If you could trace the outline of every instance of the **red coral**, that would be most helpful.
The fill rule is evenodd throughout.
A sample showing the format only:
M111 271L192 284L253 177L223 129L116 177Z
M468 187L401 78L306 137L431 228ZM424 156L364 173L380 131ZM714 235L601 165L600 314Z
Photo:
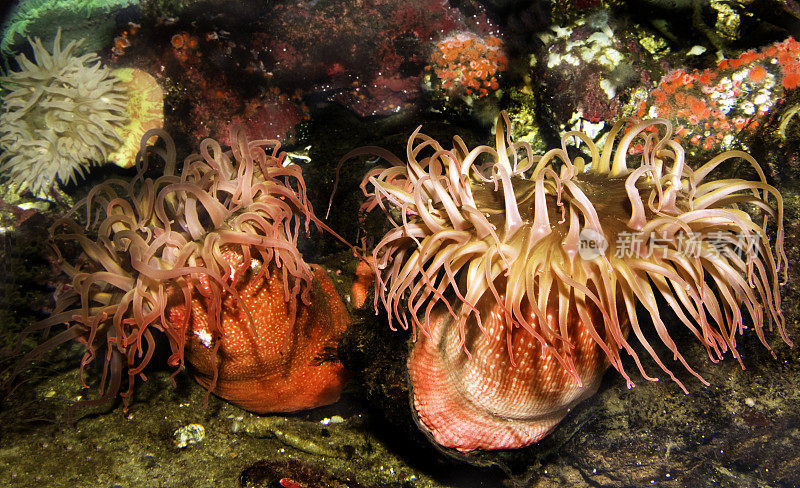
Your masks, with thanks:
M278 89L273 87L262 96L248 100L242 113L235 115L231 120L230 127L240 124L244 126L249 138L254 140L267 139L279 140L283 144L295 143L296 127L302 122L309 119L309 110L297 94L291 97L283 93ZM227 145L233 142L226 139L220 141Z
M265 51L274 61L271 71L278 86L326 95L326 99L341 103L361 116L389 114L414 105L419 99L423 68L427 63L431 45L438 36L456 30L468 30L484 35L494 28L478 5L471 5L476 14L468 17L445 1L437 0L345 0L340 2L288 3L276 5L272 18L274 27L270 32ZM479 90L485 86L476 78L472 83ZM490 75L487 79L489 90L492 84Z

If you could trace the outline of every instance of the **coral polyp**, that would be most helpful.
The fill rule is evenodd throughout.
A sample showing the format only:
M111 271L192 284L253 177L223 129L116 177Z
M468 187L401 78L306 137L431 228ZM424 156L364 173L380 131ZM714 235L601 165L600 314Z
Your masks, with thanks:
M448 37L438 42L431 56L431 63L427 70L435 74L442 88L450 95L473 96L479 98L495 91L499 88L497 77L508 68L508 62L500 39L493 36L482 37L469 32L462 32Z
M671 335L678 322L701 342L714 362L729 352L740 361L735 337L750 326L768 349L763 329L775 327L789 345L780 304L780 283L788 270L783 245L783 200L754 159L742 151L727 151L693 170L687 163L666 119L616 123L600 148L583 132L567 132L559 147L535 156L529 145L506 138L510 122L503 112L496 124L496 148L480 146L470 151L457 135L450 150L417 129L408 140L405 163L386 151L376 151L392 165L370 171L361 186L368 197L364 210L383 208L394 226L373 250L376 297L389 313L390 322L419 332L408 363L413 401L421 425L439 444L463 451L518 447L536 442L549 433L573 405L595 391L604 370L610 363L632 387L633 382L623 366L622 350L633 358L644 378L654 380L646 371L628 331L669 377L686 389L649 342L644 329L648 321L673 358L705 383L686 361ZM734 161L749 167L756 180L709 177ZM660 296L677 318L668 321L658 305ZM641 317L636 307L644 307L649 318ZM774 243L766 231L775 228Z

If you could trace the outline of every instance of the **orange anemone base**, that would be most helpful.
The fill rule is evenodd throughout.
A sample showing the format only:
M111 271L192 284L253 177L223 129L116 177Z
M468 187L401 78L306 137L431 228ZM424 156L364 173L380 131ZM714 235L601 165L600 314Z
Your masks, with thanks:
M330 279L321 267L310 265L314 276L310 293L310 304L304 304L298 295L296 321L291 323L289 303L285 299L282 273L271 265L269 274L258 278L255 273L245 275L236 287L242 301L247 305L253 320L251 324L241 302L228 293L223 297L222 336L214 342L207 311L210 299L203 296L194 296L186 346L186 360L195 379L214 394L246 410L259 413L298 411L337 402L347 375L341 363L330 359L340 335L350 323L350 318ZM176 324L184 317L185 305L170 308L169 318Z

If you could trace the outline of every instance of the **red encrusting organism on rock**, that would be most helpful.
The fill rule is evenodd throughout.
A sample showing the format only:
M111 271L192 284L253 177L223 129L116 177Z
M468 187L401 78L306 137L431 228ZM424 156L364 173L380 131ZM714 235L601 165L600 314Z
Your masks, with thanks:
M748 51L736 58L721 60L715 68L691 71L680 69L672 71L663 78L658 87L651 92L649 98L640 102L637 108L637 117L661 117L670 120L676 127L676 136L692 153L717 151L730 146L741 131L752 132L764 122L764 117L788 90L793 90L800 86L800 44L792 37L757 51Z
M245 103L242 113L231 116L230 126L243 125L249 139L273 139L278 140L283 144L290 144L296 142L296 129L298 125L310 118L308 107L303 103L298 92L290 96L281 92L277 87L271 87L258 97L249 100ZM219 142L229 143L226 136Z
M285 90L291 87L321 95L348 108L361 117L391 114L417 105L420 100L420 86L431 49L440 36L459 31L468 31L480 36L489 35L496 29L478 3L469 4L473 14L469 15L447 1L433 0L370 0L354 2L349 0L340 2L276 3L271 22L274 28L260 36L264 46L263 52L272 58L267 64L275 82Z

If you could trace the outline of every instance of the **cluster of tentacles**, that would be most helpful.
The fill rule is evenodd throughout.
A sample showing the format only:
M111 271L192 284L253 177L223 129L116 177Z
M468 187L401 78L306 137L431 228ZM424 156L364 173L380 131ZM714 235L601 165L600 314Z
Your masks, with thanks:
M170 321L169 308L179 304L189 311L194 297L204 297L212 337L206 341L216 350L224 333L221 328L223 296L233 296L252 320L236 289L245 272L254 273L256 282L275 270L282 278L284 296L292 322L301 302L308 305L313 273L297 251L297 239L302 227L307 233L312 210L306 196L304 180L298 166L285 163L286 154L279 151L278 141L248 141L241 126L231 132L232 150L224 151L214 139L202 141L199 153L189 156L177 172L175 146L163 130L149 131L143 139L136 177L131 180L110 179L97 186L66 215L51 226L51 240L71 284L58 292L53 315L27 329L22 337L40 330L58 330L63 323L68 326L28 354L28 360L73 338L86 345L81 371L103 350L105 364L101 386L101 398L85 403L102 403L117 396L123 384L123 376L128 375L127 388L121 395L127 400L133 389L135 377L142 374L155 349L154 328L165 332L171 348L170 365L183 365L190 314L182 314L179 322ZM144 176L156 158L164 164L163 174L154 179ZM81 255L76 261L61 257L70 250L70 243L77 243ZM147 141L155 137L162 139L158 147L146 146ZM82 215L86 221L85 229L75 221ZM231 255L239 256L239 263L231 263ZM291 336L290 329L284 336L284 346Z
M626 338L628 326L657 363L680 384L646 340L635 310L638 302L647 310L659 338L688 370L693 372L671 338L655 298L661 295L680 321L703 343L714 361L729 350L738 358L735 336L746 328L746 309L762 343L764 324L775 325L789 344L780 308L779 275L788 269L783 246L783 205L780 193L766 182L764 173L752 156L740 151L726 151L694 170L684 161L684 150L673 138L672 126L665 119L617 122L600 148L583 132L567 132L562 138L560 147L535 156L528 143L514 142L507 136L509 121L503 112L496 124L496 148L480 146L470 150L457 135L450 150L417 129L407 142L406 163L381 148L363 148L352 154L374 153L390 162L390 167L371 170L361 185L368 198L363 209L383 208L394 226L373 249L376 302L380 299L394 321L428 335L431 313L443 306L459 331L459 345L469 356L469 328L485 332L479 302L491 299L510 326L504 329L510 355L513 332L520 327L579 382L567 327L577 317L614 367L632 384L621 363L620 349L634 357L644 378L653 379L643 370L637 353ZM735 161L750 168L757 180L708 178L712 172ZM768 226L775 226L776 240L770 244Z

